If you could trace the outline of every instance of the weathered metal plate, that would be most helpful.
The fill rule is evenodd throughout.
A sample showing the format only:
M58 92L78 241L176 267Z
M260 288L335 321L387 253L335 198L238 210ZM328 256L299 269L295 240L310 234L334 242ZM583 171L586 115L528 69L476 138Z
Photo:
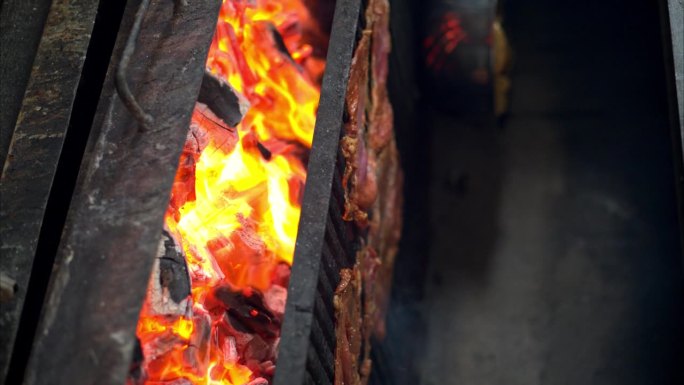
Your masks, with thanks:
M34 64L0 181L0 194L2 201L0 212L0 231L1 247L0 270L16 282L17 291L12 299L0 307L0 376L5 379L26 294L44 214L70 118L71 112L97 11L99 0L79 0L75 1L55 1L50 10L44 29L44 34L37 51Z
M189 1L187 5L167 0L154 0L147 11L128 73L128 81L139 102L155 120L148 131L141 131L114 91L114 74L139 1L128 3L87 148L59 250L25 380L26 385L44 383L70 385L120 385L124 383L133 352L135 337L135 327L162 229L163 219L182 146L185 140L192 111L202 78L207 51L215 28L220 1Z
M0 49L2 53L0 57L0 103L1 107L0 112L0 165L5 161L12 134L31 72L31 68L34 61L51 4L51 0L2 0L0 4Z

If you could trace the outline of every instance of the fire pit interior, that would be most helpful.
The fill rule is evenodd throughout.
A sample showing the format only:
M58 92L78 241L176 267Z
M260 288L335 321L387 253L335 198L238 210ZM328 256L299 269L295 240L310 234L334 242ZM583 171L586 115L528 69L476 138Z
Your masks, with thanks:
M59 161L61 166L49 172L75 179L75 186L52 190L48 183L34 190L44 196L44 207L71 203L68 213L46 213L54 221L35 228L38 240L16 234L11 226L4 230L38 251L56 254L54 272L28 260L10 297L17 305L7 323L16 332L3 335L14 348L2 353L8 382L38 383L47 375L59 382L86 383L108 372L108 384L337 384L368 383L372 370L371 348L373 336L382 336L401 224L402 180L387 81L392 38L389 31L390 8L389 1L230 0L200 4L179 1L172 5L145 0L120 7L119 37L101 32L117 23L105 5L75 9L53 3L35 61L50 56L63 18L75 14L91 17L75 27L93 28L93 42L85 39L71 50L86 52L83 72L97 60L100 87L75 93L101 98L99 103L76 104L70 114L85 112L90 115L78 123L90 133L88 140L61 136L74 134L72 119L53 123L55 147L39 155ZM24 157L13 161L31 127L29 97L20 111L3 178L10 194L21 190ZM67 355L50 354L59 345L94 365L89 369ZM70 157L59 153L62 147L84 154ZM31 254L15 248L14 260ZM45 231L64 232L45 241ZM109 213L115 217L94 216L92 210ZM41 87L31 80L27 93ZM36 67L31 79L39 78L42 68ZM91 327L108 318L102 330ZM87 255L103 255L99 264Z
M209 50L206 69L171 193L171 200L165 216L163 237L158 258L137 327L143 360L129 380L131 384L168 382L181 379L194 384L211 382L267 384L272 380L283 318L302 200L325 59L325 46L312 47L311 41L327 41L326 36L303 2L296 0L247 3L228 0L221 5L216 31Z
M680 384L684 307L677 192L681 194L681 145L673 101L676 39L670 40L672 1L603 3L541 4L533 1L397 0L4 0L0 6L2 98L0 152L3 165L0 187L0 376L7 385L399 385L472 384Z

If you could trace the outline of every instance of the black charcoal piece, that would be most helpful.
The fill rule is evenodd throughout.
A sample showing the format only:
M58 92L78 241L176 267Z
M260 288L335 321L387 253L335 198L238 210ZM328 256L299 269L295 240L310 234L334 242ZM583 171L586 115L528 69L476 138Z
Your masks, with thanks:
M167 289L170 297L174 302L179 303L188 297L191 293L191 289L189 277L185 258L180 248L168 232L164 229L163 233L164 251L164 255L160 257L159 264L160 271L159 276L160 283L162 287Z
M272 23L268 23L268 28L272 36L278 50L286 56L290 61L294 62L290 53L285 44L281 34L277 29Z
M258 142L257 143L257 147L259 150L259 151L265 160L267 160L267 161L271 159L272 155L271 151L266 148L262 143Z
M261 336L266 339L276 337L280 327L280 323L276 316L266 308L263 302L263 297L261 293L256 290L250 290L248 294L244 291L236 291L226 287L220 287L215 290L214 295L222 304L226 308L231 324L237 329L246 329Z
M230 127L236 127L242 120L249 107L249 103L241 96L226 82L213 75L210 71L205 71L197 101L204 104Z

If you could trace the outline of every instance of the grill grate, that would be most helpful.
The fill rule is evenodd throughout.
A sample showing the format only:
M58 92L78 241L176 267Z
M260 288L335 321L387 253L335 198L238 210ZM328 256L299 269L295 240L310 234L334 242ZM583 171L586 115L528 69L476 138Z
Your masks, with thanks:
M334 291L340 281L339 272L341 268L351 267L355 263L356 234L352 225L342 219L344 196L342 181L345 162L339 150L348 78L353 50L355 46L361 14L361 0L337 0L328 53L312 147L292 270L284 323L282 329L278 364L276 368L275 385L311 384L320 385L332 384L334 380L335 329L333 299Z

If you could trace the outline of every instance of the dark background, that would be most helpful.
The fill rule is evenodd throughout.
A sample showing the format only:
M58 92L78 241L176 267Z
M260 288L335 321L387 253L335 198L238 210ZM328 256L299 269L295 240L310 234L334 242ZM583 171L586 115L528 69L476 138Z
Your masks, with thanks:
M514 53L511 112L499 127L490 116L464 114L454 102L445 103L426 82L418 45L434 7L449 7L449 1L416 2L392 1L394 45L391 87L406 180L405 223L401 251L397 261L392 305L388 317L388 337L377 347L376 376L395 384L523 385L538 384L684 384L684 282L675 186L675 158L672 144L659 3L654 1L606 1L542 2L530 0L509 0L502 5L505 24Z

